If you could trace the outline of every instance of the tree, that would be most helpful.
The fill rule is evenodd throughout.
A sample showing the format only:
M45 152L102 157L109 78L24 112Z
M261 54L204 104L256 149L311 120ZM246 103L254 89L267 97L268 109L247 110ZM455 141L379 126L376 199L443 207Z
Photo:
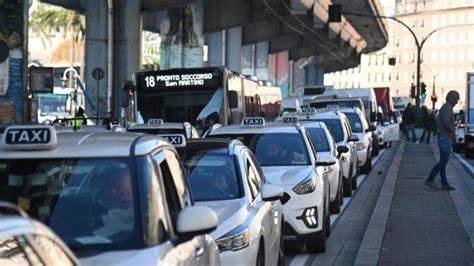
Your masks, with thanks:
M47 4L39 3L38 8L31 12L29 23L30 27L37 32L38 32L43 42L50 39L53 35L53 33L63 33L65 38L70 38L71 43L72 45L70 67L74 67L74 62L75 44L79 44L83 46L85 38L85 17L74 11L68 10L62 8L51 6ZM83 81L83 74L84 58L81 58L81 78ZM73 77L70 75L69 86L73 88Z

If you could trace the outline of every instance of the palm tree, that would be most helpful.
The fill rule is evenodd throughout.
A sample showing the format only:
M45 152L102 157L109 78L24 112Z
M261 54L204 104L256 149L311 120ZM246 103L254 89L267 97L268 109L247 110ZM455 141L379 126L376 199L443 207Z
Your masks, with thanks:
M33 11L30 16L29 24L32 29L39 33L43 42L50 39L53 35L55 33L63 32L65 38L69 37L72 45L70 67L74 67L74 62L75 44L83 45L85 38L85 17L74 11L68 10L62 8L51 6L47 4L39 3L38 8ZM81 58L81 80L84 80L83 77L84 58ZM73 77L70 75L69 87L73 87Z

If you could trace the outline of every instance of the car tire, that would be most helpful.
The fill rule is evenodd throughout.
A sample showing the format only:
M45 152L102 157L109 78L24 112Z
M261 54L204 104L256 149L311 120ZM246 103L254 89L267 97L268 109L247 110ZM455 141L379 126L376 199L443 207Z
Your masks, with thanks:
M378 155L380 150L380 149L379 145L378 140L374 140L376 141L373 141L373 147L372 156L374 157Z
M351 187L353 190L357 190L357 186L358 188L357 183L357 178L353 178L352 180Z
M462 151L462 146L459 144L454 144L453 147L453 151L456 153L461 153Z
M260 241L260 245L258 251L256 261L256 266L263 266L265 265L265 261L264 248L263 241Z
M341 190L342 189L338 188L338 192L336 196L336 197L333 202L330 202L330 213L332 214L336 214L340 213L341 209Z
M343 185L344 197L351 197L352 195L352 179L353 181L352 174L352 167L351 165L351 169L349 173L349 178L344 178L343 181Z
M325 227L325 236L328 237L330 236L331 232L330 215L329 211L326 208L325 217L324 225Z
M366 162L361 168L360 172L363 174L369 174L371 172L372 168L372 156L367 156Z
M284 222L283 224L284 219L282 219L281 224L282 224L281 231L280 242L279 253L278 262L278 266L284 266L285 264L285 254L284 237Z
M326 229L325 231L326 227L323 223L321 231L317 233L315 238L313 240L306 242L306 248L308 252L313 253L322 253L326 251ZM326 219L323 219L324 224Z

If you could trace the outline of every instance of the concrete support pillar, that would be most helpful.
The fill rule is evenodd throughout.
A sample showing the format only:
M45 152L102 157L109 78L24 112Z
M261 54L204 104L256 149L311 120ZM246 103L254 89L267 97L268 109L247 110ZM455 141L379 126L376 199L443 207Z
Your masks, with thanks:
M255 45L251 44L253 45L248 45L242 46L242 74L247 75L255 75Z
M268 69L269 46L269 41L264 41L266 42L260 42L256 44L256 62L255 73L258 79L261 80L269 80Z
M206 38L206 42L208 46L208 61L207 65L210 66L221 66L225 65L225 31L218 31L220 32L216 32L207 34Z
M289 80L290 74L289 72L290 68L289 59L289 55L288 51L269 55L268 64L268 69L269 79L275 86L279 86L282 92L282 97L287 97L290 93L289 89L290 87Z
M203 0L198 0L192 4L178 7L171 7L166 10L167 15L160 28L162 38L160 50L160 69L191 67L199 67L203 66L203 53L204 37L202 32L203 24Z
M122 108L121 103L123 96L122 89L125 81L131 81L133 74L140 68L141 45L142 23L140 10L141 8L141 1L118 0L120 1L115 1L114 12L114 37L115 41L114 58L114 75L113 98L113 110L117 113Z
M226 35L226 66L231 70L240 73L242 72L242 28L240 27L235 27L227 30Z
M86 23L93 26L86 27L85 67L85 72L84 74L86 87L85 96L85 108L86 114L90 117L95 117L97 113L96 104L97 106L97 90L99 90L99 101L100 113L106 112L107 106L107 81L108 77L107 64L108 32L107 5L107 1L86 0ZM105 73L104 78L98 82L92 78L92 70L97 67L103 69Z
M310 64L306 66L305 67L305 85L311 85L316 86L314 85L320 86L324 85L324 69L320 67L319 67L315 64Z

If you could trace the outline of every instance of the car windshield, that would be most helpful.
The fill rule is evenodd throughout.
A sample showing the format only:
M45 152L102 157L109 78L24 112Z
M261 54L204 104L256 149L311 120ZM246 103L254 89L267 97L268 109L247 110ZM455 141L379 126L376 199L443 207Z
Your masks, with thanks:
M363 133L363 127L359 116L357 113L349 112L345 112L344 114L346 115L349 121L351 126L352 132L357 133Z
M48 226L63 239L65 243L73 249L98 250L139 248L140 242L137 209L135 198L137 194L134 186L133 161L129 158L116 158L112 159L100 158L82 158L80 159L28 159L0 160L0 199L17 204L32 217L39 220Z
M309 134L311 139L315 145L318 152L329 152L330 150L329 144L324 130L321 128L307 128L307 130Z
M239 181L233 157L227 154L209 154L207 150L189 151L182 157L187 174L191 192L195 201L210 201L229 200L242 197L242 192L241 185Z
M149 134L157 135L170 134L185 134L185 133L184 129L179 129L161 128L131 128L126 131L133 132Z
M316 119L316 121L324 122L326 125L326 126L330 132L333 137L335 142L340 142L344 140L344 136L342 126L340 120L336 119Z
M267 133L263 134L243 134L221 135L213 135L213 137L236 139L240 140L253 151L261 166L282 166L303 165L307 165L311 164L306 146L302 135L295 133Z

